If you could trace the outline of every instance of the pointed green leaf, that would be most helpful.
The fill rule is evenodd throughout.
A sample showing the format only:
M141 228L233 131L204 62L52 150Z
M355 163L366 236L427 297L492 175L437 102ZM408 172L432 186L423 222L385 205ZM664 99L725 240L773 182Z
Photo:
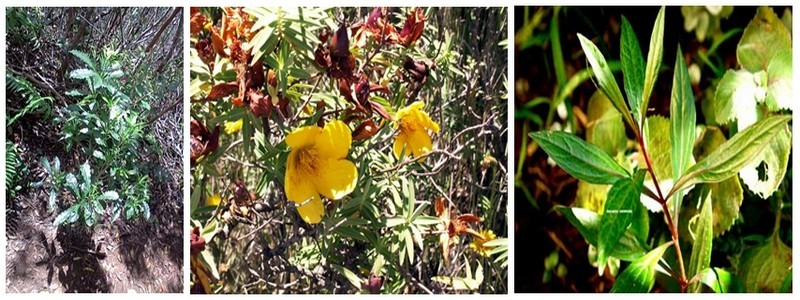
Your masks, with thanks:
M597 239L602 217L596 213L586 209L578 208L572 208L564 206L556 206L555 210L564 215L567 219L592 246L597 246ZM630 261L636 260L646 254L647 250L646 246L638 241L635 234L632 229L628 229L623 236L619 239L617 244L609 254L609 256L621 259L621 260Z
M793 83L792 65L792 50L786 50L780 52L773 56L768 65L766 70L768 83L767 82L766 104L770 111L775 111L783 109L787 109L792 110L793 92L792 81Z
M542 131L529 134L547 154L563 169L571 175L581 180L597 184L611 184L615 182L619 179L629 177L628 172L623 168L610 156L601 149L594 145L588 143L569 133L563 132L549 132Z
M701 194L702 207L698 218L695 223L694 231L694 237L689 267L687 274L688 278L692 278L710 266L713 235L713 228L712 199L709 194L710 190L704 190ZM698 281L689 285L688 290L690 292L697 293L701 291L702 286Z
M78 50L72 50L69 52L78 58L89 66L90 69L95 69L94 61L89 57L89 55L85 53Z
M626 18L622 15L621 40L621 52L620 59L622 64L624 83L624 88L626 92L631 111L638 124L642 124L641 104L645 75L645 63L637 37L632 27Z
M680 46L679 45L676 58L670 106L670 132L671 154L672 176L673 182L677 181L683 173L693 161L692 153L695 137L696 112L695 111L695 100L687 68ZM673 217L679 215L683 199L683 191L677 191L672 198L669 204Z
M646 293L651 290L655 282L655 269L659 261L668 247L674 243L668 242L651 251L644 256L638 259L629 265L617 279L611 290L612 293Z
M579 39L583 50L591 66L600 88L611 101L613 106L621 113L628 124L633 127L633 123L627 105L626 105L621 92L608 64L606 60L598 48L591 41L580 34L578 34Z
M672 172L672 178L677 181L692 161L692 152L694 144L695 134L696 115L695 108L695 100L686 64L679 46L677 53L673 82L670 109L670 133Z
M642 104L640 108L642 115L642 120L645 117L648 107L649 100L657 78L663 55L663 44L664 22L664 17L665 7L662 6L657 16L651 36L646 67L642 99Z
M710 189L711 193L713 212L713 218L714 236L717 237L731 228L739 214L739 209L743 200L743 191L739 179L735 175L718 183L707 183ZM725 137L717 127L707 126L698 141L694 151L694 155L697 160L701 160L721 145L726 142ZM697 213L696 205L692 205L681 213L688 213L687 217Z
M792 249L783 243L775 233L768 241L769 242L761 246L750 248L743 253L739 262L738 271L741 278L748 293L779 292L785 279L792 271Z
M608 197L604 208L604 212L601 219L600 229L598 235L598 262L600 266L605 266L606 261L611 251L633 221L642 190L645 174L645 170L639 170L633 178L627 178L621 179L614 183L608 193ZM602 276L602 267L599 272Z
M702 182L719 182L733 176L760 154L768 146L779 131L785 129L787 122L791 120L791 116L772 116L761 120L736 135L702 160L688 169L673 187L670 194L676 190Z
M749 71L754 72L761 70L766 70L768 64L774 55L781 51L792 49L792 45L791 34L771 8L767 7L759 7L756 15L747 26L744 31L737 47L737 58L740 64Z
M698 278L701 282L710 288L716 293L741 293L745 292L743 284L737 276L724 269L718 268L707 268L701 272Z
M782 183L788 167L789 158L792 146L792 134L789 128L783 127L769 143L765 149L752 161L741 170L739 174L743 183L747 186L749 190L758 195L765 200L774 193ZM760 180L758 168L763 163L766 167L766 180Z

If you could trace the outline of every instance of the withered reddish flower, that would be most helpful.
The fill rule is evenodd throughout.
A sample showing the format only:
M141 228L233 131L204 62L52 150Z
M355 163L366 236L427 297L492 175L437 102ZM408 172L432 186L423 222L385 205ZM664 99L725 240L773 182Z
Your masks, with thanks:
M211 42L206 38L201 38L195 45L195 49L197 50L199 58L207 65L208 65L210 69L213 69L213 65L215 60L215 51L213 47Z
M459 215L454 218L451 215L451 211L443 196L435 200L435 211L437 216L441 222L439 226L442 231L440 234L440 244L442 248L445 261L446 264L449 264L449 249L455 237L459 236L466 233L478 238L483 238L483 235L468 226L471 223L476 223L481 221L481 218L472 214L463 214Z
M205 250L206 242L200 234L200 227L194 227L191 232L190 241L190 252L192 256L196 256L201 252Z
M190 122L190 131L191 137L190 141L191 147L191 151L190 156L192 164L195 164L197 159L203 156L211 153L217 150L218 146L220 130L219 125L216 125L214 131L210 133L209 132L205 125L194 119Z
M349 50L350 45L346 24L342 23L333 36L329 44L330 54L332 58L337 59L345 58L351 54Z
M190 10L191 17L190 18L190 32L191 36L197 36L203 29L208 21L208 20L200 11L198 7L191 7Z
M420 8L416 8L414 11L410 12L406 19L403 29L399 32L400 41L404 46L408 47L420 38L424 30L424 24L427 19L424 14L423 10Z
M370 138L375 135L379 131L380 127L376 126L374 122L370 119L361 122L355 129L352 134L353 140L362 140Z
M403 68L409 73L411 81L418 83L424 84L431 70L435 68L434 64L431 60L415 61L411 58L407 57L403 64Z
M273 107L271 97L268 95L264 95L260 93L252 92L249 95L249 107L251 111L255 117L269 116L271 112Z

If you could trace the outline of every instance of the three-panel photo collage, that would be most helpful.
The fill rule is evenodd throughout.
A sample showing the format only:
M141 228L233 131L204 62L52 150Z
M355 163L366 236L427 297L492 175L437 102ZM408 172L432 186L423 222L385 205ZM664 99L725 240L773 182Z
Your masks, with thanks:
M793 5L745 6L616 5L518 6L514 3L484 3L497 7L413 6L288 6L270 1L240 6L204 6L187 2L158 7L32 6L36 3L4 4L3 19L4 188L2 294L120 293L189 295L202 294L479 294L584 293L793 293L792 117L793 113Z

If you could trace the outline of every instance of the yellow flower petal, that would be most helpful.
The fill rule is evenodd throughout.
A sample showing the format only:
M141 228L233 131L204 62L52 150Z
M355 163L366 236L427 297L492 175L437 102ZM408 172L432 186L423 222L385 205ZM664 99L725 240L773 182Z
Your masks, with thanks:
M401 154L403 154L404 147L407 147L408 139L407 135L403 133L401 133L396 136L393 148L395 155L398 159L402 159ZM405 150L405 154L407 157L410 153L410 148L409 148Z
M301 204L309 199L314 198L318 200L320 199L318 194L314 185L309 179L309 174L305 174L302 169L297 167L296 161L297 151L292 150L289 155L287 162L287 169L285 175L285 191L288 199L297 203L297 204Z
M346 157L352 142L351 131L347 125L344 122L336 120L325 125L321 135L316 138L316 148L320 156L324 158L342 158Z
M312 224L316 224L320 222L324 213L324 206L322 200L318 198L313 198L313 199L298 207L298 212L303 220L307 223Z
M285 140L288 146L294 149L296 148L300 148L312 145L320 134L322 133L322 128L315 126L305 126L295 130L286 137Z
M432 148L432 142L430 137L428 133L424 130L412 131L411 135L408 139L409 148L411 153L416 157L426 154L430 152Z
M243 121L244 120L240 119L237 121L230 122L226 121L224 125L226 134L231 134L235 133L239 131L243 125Z
M309 179L313 182L317 192L329 199L336 200L340 199L353 191L357 183L358 173L356 166L348 160L330 158L318 161L318 167L317 165L318 174Z
M206 199L206 205L213 206L217 206L220 204L221 200L221 196L219 194L215 194Z

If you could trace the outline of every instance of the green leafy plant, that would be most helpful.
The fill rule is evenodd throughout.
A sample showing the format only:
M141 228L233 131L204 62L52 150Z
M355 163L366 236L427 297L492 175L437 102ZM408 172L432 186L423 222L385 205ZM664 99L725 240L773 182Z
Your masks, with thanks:
M775 232L768 243L749 250L744 254L737 274L710 265L714 238L730 228L741 203L741 186L736 204L734 188L742 180L751 191L766 199L776 192L786 172L791 146L791 114L786 114L791 91L791 41L785 27L769 8L759 8L757 15L745 30L737 51L742 70L729 70L717 87L715 101L704 101L703 113L708 124L698 126L694 95L685 60L679 45L674 65L668 117L648 115L649 104L662 63L665 9L661 8L656 19L645 60L632 27L623 15L621 27L620 60L625 90L620 89L607 60L591 40L582 35L578 36L601 95L617 113L611 120L627 125L635 137L638 160L632 163L619 155L615 139L603 138L586 141L566 132L534 132L529 135L560 167L583 183L603 186L604 201L590 210L578 207L559 207L555 209L569 220L597 251L598 268L601 276L607 266L618 260L630 261L616 280L611 292L649 292L656 282L656 275L661 272L672 278L683 292L700 292L704 285L717 292L743 290L736 280L722 280L739 275L749 291L778 291L785 278L791 278L790 263L785 263L788 248L777 236L782 201L778 204ZM663 214L664 222L652 222L668 229L667 237L651 235L649 210ZM753 260L762 259L773 274L769 279L760 278L746 268L755 268ZM756 170L763 163L767 164L768 181L760 180ZM733 122L727 140L718 127ZM721 210L733 208L734 214L719 214ZM664 255L670 247L675 255ZM733 197L724 198L724 193L734 193Z
M105 202L109 202L118 200L119 196L116 191L106 191L101 193L99 183L92 180L91 169L88 161L80 166L80 174L77 176L69 172L65 177L65 185L74 197L77 202L59 214L54 221L55 225L69 224L81 221L87 226L91 227L97 223L99 216L103 214L105 210Z
M51 211L55 209L57 202L57 195L66 182L66 175L61 170L61 160L57 157L53 157L52 162L46 157L41 157L41 163L47 176L41 181L34 184L37 187L43 187L48 190L48 206Z
M82 181L79 185L69 173L63 181L58 175L57 160L53 172L47 171L54 176L47 184L50 189L50 206L54 208L55 192L64 183L79 203L63 212L56 220L56 224L76 222L81 215L87 225L95 224L99 215L105 212L105 205L109 206L112 220L116 220L123 212L126 219L132 219L142 216L145 220L150 218L148 183L150 179L148 173L148 165L141 163L142 149L151 149L146 145L153 144L153 137L144 131L145 125L142 114L150 109L144 98L133 100L120 90L118 79L124 76L120 62L120 54L112 50L104 50L96 61L82 51L74 50L70 52L87 66L70 72L70 77L85 82L85 89L75 89L67 93L68 96L80 97L79 101L62 109L60 117L56 118L56 123L62 125L61 136L67 150L74 148L90 158L81 167ZM116 190L123 191L120 196L116 192L98 195L97 186L102 186L112 191ZM94 167L96 182L90 181L91 175L90 165ZM50 170L48 161L43 159L44 168Z
M26 176L28 171L27 168L21 160L16 146L12 142L8 141L6 143L6 174L5 181L7 196L9 199L14 197L18 191L24 187L20 185L20 181Z
M7 70L6 77L6 83L11 91L18 94L27 100L27 105L23 108L7 121L7 126L10 126L20 118L29 113L37 113L42 114L42 118L49 119L54 115L53 103L54 99L48 96L42 96L34 85L30 83L27 79L15 75L11 72Z

